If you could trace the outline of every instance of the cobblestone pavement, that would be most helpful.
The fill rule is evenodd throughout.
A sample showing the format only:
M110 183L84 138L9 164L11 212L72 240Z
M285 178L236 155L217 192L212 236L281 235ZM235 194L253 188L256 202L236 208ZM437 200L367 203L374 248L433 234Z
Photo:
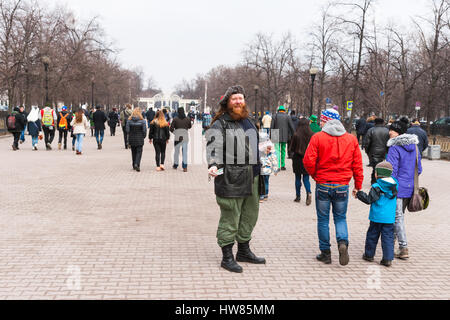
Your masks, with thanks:
M411 257L408 261L395 261L390 269L379 266L382 251L379 245L375 263L369 263L361 260L367 228L369 207L353 199L349 202L350 264L345 267L339 266L336 239L332 242L333 265L324 265L314 259L318 249L314 204L307 208L303 198L301 204L294 203L294 178L290 165L287 171L271 179L270 201L262 204L252 246L256 254L266 257L268 263L264 266L243 264L244 274L232 274L220 268L221 252L217 245L215 235L220 213L213 193L213 184L208 182L205 165L190 165L188 173L171 170L172 160L169 151L166 172L155 172L153 147L146 143L140 174L131 169L131 154L122 146L122 133L119 128L116 138L106 135L102 151L96 150L95 139L88 136L85 141L85 154L79 158L70 151L53 150L31 151L30 137L18 153L11 150L12 138L0 138L0 153L2 161L0 203L0 299L289 299L450 299L450 253L449 246L450 162L423 160L424 172L420 185L428 187L431 197L430 209L421 213L406 213L406 225ZM365 190L369 190L370 168L365 167ZM334 240L334 227L331 222L331 235Z

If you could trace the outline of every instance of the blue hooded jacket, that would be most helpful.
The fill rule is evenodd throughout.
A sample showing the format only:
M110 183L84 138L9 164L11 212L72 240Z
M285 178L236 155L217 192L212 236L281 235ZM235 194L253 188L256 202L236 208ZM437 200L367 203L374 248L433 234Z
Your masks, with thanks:
M371 191L368 195L360 191L357 195L358 199L367 204L371 205L369 220L376 223L389 224L394 224L396 216L397 197L398 189L398 181L394 178L386 178L378 179L376 183L372 187Z

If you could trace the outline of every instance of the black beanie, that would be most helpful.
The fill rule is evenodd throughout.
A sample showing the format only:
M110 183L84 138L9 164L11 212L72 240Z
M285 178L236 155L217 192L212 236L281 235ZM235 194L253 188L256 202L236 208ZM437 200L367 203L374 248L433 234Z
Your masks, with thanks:
M406 121L398 120L391 124L390 129L391 130L396 132L400 135L402 135L406 133L408 129L408 127L407 123L404 122Z
M243 94L245 98L245 91L243 87L239 85L235 85L237 86L233 86L228 89L223 97L220 101L220 105L225 106L227 105L230 97L235 94Z

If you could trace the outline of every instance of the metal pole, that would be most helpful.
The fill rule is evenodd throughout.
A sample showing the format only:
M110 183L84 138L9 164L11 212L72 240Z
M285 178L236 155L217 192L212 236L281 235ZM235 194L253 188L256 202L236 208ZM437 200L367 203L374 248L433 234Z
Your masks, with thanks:
M46 80L46 106L49 102L49 94L48 77L48 64L43 65L45 66Z
M310 112L310 116L314 115L313 114L314 97L314 87L315 75L311 75L312 82L311 89L311 97Z
M95 101L94 98L94 90L95 82L93 81L91 82L92 96L92 108L94 108Z

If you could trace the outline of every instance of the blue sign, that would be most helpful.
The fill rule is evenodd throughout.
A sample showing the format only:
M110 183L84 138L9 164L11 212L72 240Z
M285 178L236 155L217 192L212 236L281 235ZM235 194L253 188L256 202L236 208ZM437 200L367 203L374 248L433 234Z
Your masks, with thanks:
M326 98L326 104L331 104L332 102L331 98Z
M385 94L385 92L383 91L382 92L381 90L380 95L382 98Z

